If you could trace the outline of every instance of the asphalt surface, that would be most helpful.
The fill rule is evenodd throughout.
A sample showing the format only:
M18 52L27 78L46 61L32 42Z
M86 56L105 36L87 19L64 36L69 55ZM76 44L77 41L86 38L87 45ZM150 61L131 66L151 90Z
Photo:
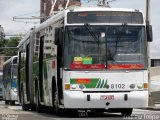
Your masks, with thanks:
M17 103L17 104L13 106L7 105L4 104L4 101L0 101L0 120L160 120L160 111L140 109L134 109L133 112L132 116L128 116L124 117L119 113L97 113L87 116L86 114L82 113L75 115L74 113L68 116L69 115L60 116L62 117L57 116L53 113L47 111L44 113L38 113L35 111L23 111L21 106Z

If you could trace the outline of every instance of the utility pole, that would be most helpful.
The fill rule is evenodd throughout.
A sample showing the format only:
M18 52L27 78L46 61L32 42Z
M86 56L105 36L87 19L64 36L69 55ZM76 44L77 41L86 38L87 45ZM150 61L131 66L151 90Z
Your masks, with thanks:
M0 39L1 41L4 37L4 30L2 26L0 24Z
M148 42L148 72L149 70L148 77L148 82L149 86L148 84L149 96L149 106L152 105L154 105L154 99L151 95L151 87L150 89L151 81L151 57L150 53L151 49L150 51L151 46L150 48L150 42ZM150 0L146 0L146 25L149 25L150 23Z
M146 25L149 25L150 21L150 0L146 0ZM150 44L148 41L148 61L149 73L148 77L149 81L149 86L150 86L151 80L150 72L151 68L151 64L150 51ZM149 95L150 93L150 87L149 88Z
M150 22L150 0L146 0L146 22Z

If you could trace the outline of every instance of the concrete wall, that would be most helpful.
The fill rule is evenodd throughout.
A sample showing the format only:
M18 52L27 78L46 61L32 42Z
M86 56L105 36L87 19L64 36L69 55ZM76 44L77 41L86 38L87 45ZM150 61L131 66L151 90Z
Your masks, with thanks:
M150 85L151 95L154 100L155 103L160 103L160 67L151 67L150 73L151 77L151 84Z
M150 73L151 77L158 76L160 76L160 66L156 67L151 67Z

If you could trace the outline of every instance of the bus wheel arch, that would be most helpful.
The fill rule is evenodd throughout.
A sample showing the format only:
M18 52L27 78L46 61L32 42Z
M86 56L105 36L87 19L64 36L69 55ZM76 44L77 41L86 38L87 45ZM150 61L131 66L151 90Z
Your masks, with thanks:
M39 99L40 95L39 91L40 93L39 89L38 80L39 79L35 78L35 100L36 106L35 104L36 108L36 111L39 113L43 113L44 112L43 107L40 103L40 97Z
M56 89L57 89L56 86L58 86L56 85L56 79L55 76L52 77L52 96L54 92L56 92ZM52 97L53 97L53 96Z
M5 100L5 104L8 105L9 105L9 100Z
M56 79L54 75L52 78L52 101L53 109L56 115L61 116L62 114L62 110L63 109L59 108L58 96L58 92L56 83Z
M55 107L55 101L56 99L55 100L56 96L57 92L56 94L57 91L56 84L56 80L54 75L52 78L52 105L55 110L56 105Z
M24 111L28 111L30 107L29 106L28 104L25 104L24 95L23 89L23 85L21 85L21 94L20 92L21 96L21 100L22 108Z
M35 87L34 93L35 91L35 97L36 95L36 91L38 88L38 80L39 79L35 78L35 84L34 89Z

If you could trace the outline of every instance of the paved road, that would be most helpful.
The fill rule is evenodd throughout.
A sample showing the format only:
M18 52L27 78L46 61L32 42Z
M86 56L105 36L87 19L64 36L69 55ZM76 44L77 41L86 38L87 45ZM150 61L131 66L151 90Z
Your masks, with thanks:
M0 120L131 120L135 119L144 120L160 120L160 111L154 111L138 109L134 109L133 114L131 117L122 117L121 114L117 113L115 114L111 113L95 114L91 116L87 117L71 117L67 116L63 117L58 117L55 115L51 113L39 113L32 111L22 111L22 107L17 104L14 106L4 105L4 102L2 101L0 101Z

